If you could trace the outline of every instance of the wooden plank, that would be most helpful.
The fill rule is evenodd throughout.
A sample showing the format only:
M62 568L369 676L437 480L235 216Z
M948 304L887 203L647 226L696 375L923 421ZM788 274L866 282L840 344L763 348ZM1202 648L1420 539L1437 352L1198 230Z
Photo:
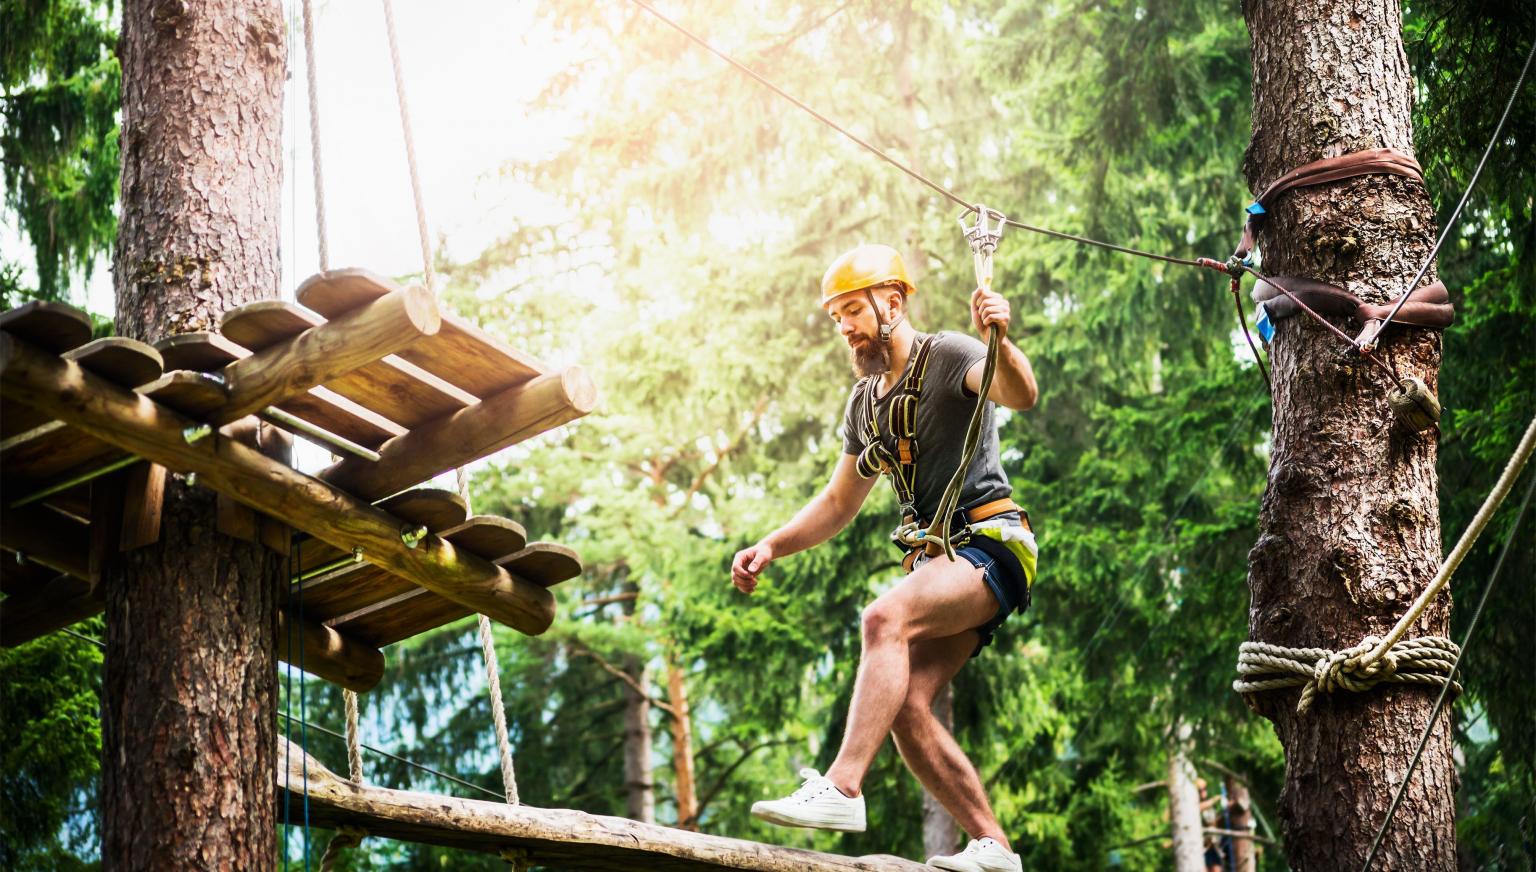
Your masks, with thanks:
M325 382L326 387L376 412L408 429L458 411L474 403L476 398L429 373L392 355Z
M408 432L405 428L362 406L323 387L317 387L274 404L280 409L304 420L326 431L368 448L375 449L387 441Z
M167 373L149 384L140 387L139 392L160 404L197 421L203 420L227 402L227 389L221 378L212 374L186 369L179 369Z
M426 526L433 534L464 524L467 514L467 507L463 498L456 492L433 488L416 488L387 498L374 504L379 508L399 517L406 522Z
M217 333L206 331L197 331L162 338L154 346L162 355L165 371L185 370L197 372L218 372L229 364L248 356L249 351Z
M295 304L280 300L260 300L228 311L221 317L219 332L228 339L254 353L292 338L323 322L322 318Z
M0 315L0 330L11 333L49 352L62 353L85 343L91 339L92 327L89 316L79 309L53 301L34 300Z
M229 385L230 403L215 416L215 423L227 423L322 384L407 427L411 422L396 417L394 403L438 403L443 410L458 409L462 404L458 398L438 399L435 390L422 389L409 372L395 376L386 356L438 331L440 323L436 302L428 292L416 287L385 296L314 326L297 335L230 364L222 372ZM342 387L356 383L368 383L372 392L355 395ZM393 380L379 387L366 373L386 372Z
M382 647L425 633L470 615L472 611L433 592L415 586L408 588L402 587L390 596L327 620L327 624L368 643ZM546 588L579 575L583 569L573 550L554 543L535 543L496 561L515 576Z
M167 472L166 468L158 464L142 463L133 466L126 470L125 487L125 501L119 547L124 552L151 544L159 540L162 509Z
M277 653L280 660L299 666L307 672L356 692L366 692L378 684L384 674L385 658L379 650L308 618L292 621L298 628L300 649L297 653L292 650L289 628L290 616L281 609L278 614Z
M433 535L411 548L400 539L401 520L321 481L313 479L232 440L216 436L188 444L180 435L190 422L186 417L85 371L77 364L49 355L7 333L0 333L0 388L128 452L178 471L196 472L204 484L262 512L277 517L340 549L364 548L365 559L528 634L542 633L554 619L554 600L548 591L510 575L506 570Z
M65 573L81 579L89 579L90 569L89 563L90 533L87 525L45 507L29 506L22 509L0 509L0 547L24 554L27 560L47 567L58 573Z
M121 337L105 337L65 352L64 357L78 361L87 369L125 387L136 387L160 376L162 369L162 359L153 347L141 342ZM0 437L8 437L30 430L47 422L49 418L33 409L15 404L0 398Z
M366 563L342 568L300 583L294 595L302 595L306 614L323 621L409 590L420 589L411 582ZM457 493L440 489L420 488L393 496L375 505L411 524L423 525L435 533L462 525L466 515L466 504ZM301 571L306 571L340 557L342 553L311 541L300 551Z
M46 485L107 464L124 456L126 452L59 421L51 421L44 425L0 442L0 480L3 484L6 503L12 502Z
M720 869L753 872L932 872L932 867L887 855L849 857L717 836L573 810L550 809L381 788L347 782L297 746L279 738L276 779L280 815L285 803L292 814L299 814L307 796L311 824L322 827L357 826L372 836L464 849L494 855L508 848L523 848L533 866L577 872L713 872Z
M457 547L464 548L493 562L522 550L527 544L526 530L519 524L506 518L484 515L478 515L461 525L441 534Z
M91 582L68 575L60 575L30 595L7 597L0 612L0 646L14 647L99 613L104 607L104 601L93 593Z
M20 596L36 592L59 575L57 571L25 559L18 559L20 555L16 552L6 550L0 553L0 592L8 596Z
M471 323L444 312L442 327L436 335L400 353L400 357L479 398L484 399L550 371L548 367L531 356L515 351ZM348 269L322 273L310 278L298 289L297 298L305 306L328 317L355 307L398 286L389 280L362 270Z
M589 413L596 403L596 389L580 367L574 367L521 384L446 418L435 420L383 444L378 450L382 458L377 463L355 458L345 458L323 471L319 477L366 499L377 499L412 486Z
M502 566L515 575L540 586L546 588L580 576L584 568L576 552L572 549L560 544L547 542L536 542L515 553L495 560L496 564Z

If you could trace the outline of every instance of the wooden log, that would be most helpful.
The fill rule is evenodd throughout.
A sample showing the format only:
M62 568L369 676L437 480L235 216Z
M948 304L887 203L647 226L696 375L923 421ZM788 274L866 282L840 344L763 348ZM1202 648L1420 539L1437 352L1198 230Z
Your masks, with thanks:
M480 398L488 398L508 388L549 372L549 368L531 356L513 350L470 323L444 311L442 327L437 334L400 353L400 357ZM295 293L300 303L330 318L399 287L393 281L360 269L339 269L320 273L306 280Z
M224 367L223 373L231 393L228 405L217 414L216 423L226 423L322 384L328 384L437 332L441 318L431 292L415 287L391 294L311 328L285 343L276 344Z
M63 353L65 358L79 361L84 367L125 387L136 387L161 376L162 359L153 347L138 341L122 337L107 337L98 339ZM0 399L0 435L7 437L30 430L47 422L47 416L35 410Z
M7 597L0 611L0 646L14 647L75 623L98 613L104 608L104 601L94 593L90 582L70 575L59 575L39 590L23 596Z
M496 854L509 847L526 850L533 865L563 870L593 870L597 872L705 872L709 870L747 870L769 872L932 872L930 866L886 855L850 857L710 835L573 810L548 809L372 787L346 782L296 745L283 746L281 739L277 753L279 802L302 803L307 794L311 823L320 827L359 826L374 836Z
M363 693L376 686L382 678L386 660L380 651L336 630L305 617L293 622L299 629L298 636L302 647L296 658L290 646L290 616L284 611L278 611L277 651L279 659L300 667L305 671L350 690Z
M320 473L320 478L367 499L379 499L590 413L596 402L596 389L585 373L577 366L525 382L452 415L427 423L387 442L378 449L381 459L375 463L356 458L345 458Z
M128 468L125 484L125 501L119 545L119 550L126 551L146 546L158 541L167 470L162 465L145 463Z
M193 422L142 395L127 391L6 333L0 333L0 389L124 450L177 471L196 472L208 486L262 512L283 520L344 551L361 546L366 560L529 635L543 633L554 619L554 600L548 591L514 577L503 569L432 534L411 548L402 539L403 521L328 484L302 474L239 443L215 434L188 445L182 432Z

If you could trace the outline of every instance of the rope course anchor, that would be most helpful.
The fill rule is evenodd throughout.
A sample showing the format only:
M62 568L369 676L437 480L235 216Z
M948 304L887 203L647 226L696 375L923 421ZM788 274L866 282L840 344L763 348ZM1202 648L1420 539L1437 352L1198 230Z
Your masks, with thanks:
M1451 678L1461 651L1452 640L1436 636L1403 639L1407 632L1446 585L1506 496L1536 446L1536 418L1533 418L1489 495L1436 574L1390 631L1381 636L1369 635L1358 644L1338 651L1321 648L1295 648L1254 641L1241 644L1233 689L1242 694L1300 686L1302 690L1296 711L1306 713L1318 694L1341 690L1364 692L1381 683L1415 683L1443 686L1458 694L1462 688Z

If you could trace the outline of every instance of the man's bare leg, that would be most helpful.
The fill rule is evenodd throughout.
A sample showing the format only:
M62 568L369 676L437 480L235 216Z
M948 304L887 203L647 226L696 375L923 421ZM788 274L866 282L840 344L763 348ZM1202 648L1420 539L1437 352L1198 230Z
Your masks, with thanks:
M982 570L961 559L952 561L942 556L927 563L865 609L863 616L863 649L841 750L825 776L847 796L858 796L861 782L907 697L911 671L910 646L919 640L951 637L986 623L997 611L997 601L982 579Z
M969 658L978 641L977 633L968 631L951 637L919 641L911 646L909 691L893 723L892 735L897 748L909 768L922 784L950 814L967 834L976 839L990 837L1011 851L1010 844L989 803L976 770L949 732L932 712L933 701Z

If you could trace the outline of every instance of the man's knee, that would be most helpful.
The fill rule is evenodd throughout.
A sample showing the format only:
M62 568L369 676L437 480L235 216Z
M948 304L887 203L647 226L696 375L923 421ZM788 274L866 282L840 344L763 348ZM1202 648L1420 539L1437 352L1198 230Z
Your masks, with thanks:
M863 638L866 644L896 641L903 641L905 629L905 620L900 608L883 599L878 599L863 610L862 617L862 628Z

